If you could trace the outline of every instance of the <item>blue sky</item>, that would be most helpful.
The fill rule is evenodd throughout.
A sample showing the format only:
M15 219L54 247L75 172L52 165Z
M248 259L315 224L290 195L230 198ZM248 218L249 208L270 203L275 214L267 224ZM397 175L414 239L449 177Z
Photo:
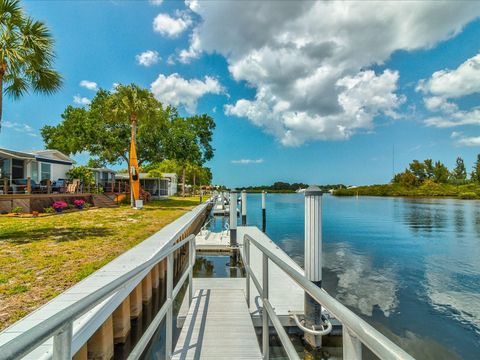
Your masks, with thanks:
M42 126L58 124L66 106L91 99L97 87L111 89L114 83L136 83L151 89L160 100L178 106L182 114L209 113L217 123L214 137L215 157L209 164L214 174L214 182L234 186L268 184L275 181L362 184L388 182L392 174L392 153L395 148L395 171L402 171L412 159L434 158L452 166L457 156L463 156L469 169L480 150L480 27L480 9L475 2L436 3L403 2L378 5L361 2L350 3L296 2L189 2L109 1L96 2L28 1L23 3L27 13L47 23L56 40L57 68L66 79L61 91L51 97L28 95L18 101L5 100L0 146L19 150L38 149L44 147L39 131ZM86 162L88 155L75 156L79 163Z

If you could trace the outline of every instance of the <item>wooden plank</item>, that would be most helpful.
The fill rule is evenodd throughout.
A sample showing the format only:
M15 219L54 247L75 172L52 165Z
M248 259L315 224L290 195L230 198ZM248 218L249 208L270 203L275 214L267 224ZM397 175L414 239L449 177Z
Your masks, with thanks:
M245 300L244 294L241 290L201 289L196 292L189 310L188 315L177 343L172 359L262 359L259 345Z

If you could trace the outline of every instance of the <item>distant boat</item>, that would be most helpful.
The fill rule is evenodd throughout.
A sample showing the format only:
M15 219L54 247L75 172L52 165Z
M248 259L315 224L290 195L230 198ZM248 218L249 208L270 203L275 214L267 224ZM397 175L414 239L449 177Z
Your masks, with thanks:
M297 188L296 193L303 193L307 190L305 189L298 189Z

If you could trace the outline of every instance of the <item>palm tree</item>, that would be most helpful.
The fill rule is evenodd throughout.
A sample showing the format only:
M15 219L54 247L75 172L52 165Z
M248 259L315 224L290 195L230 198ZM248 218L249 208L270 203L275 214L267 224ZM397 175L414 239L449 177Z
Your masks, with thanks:
M112 95L109 106L114 121L121 122L128 118L131 123L131 139L129 161L130 184L131 202L132 207L135 206L135 201L140 198L139 171L138 162L136 152L136 131L139 119L141 120L151 116L154 111L161 108L160 104L147 89L144 89L134 84L129 85L118 85Z
M2 117L3 92L15 99L19 98L31 90L36 93L50 94L58 90L62 84L62 76L51 67L55 56L53 50L54 42L50 33L45 24L25 15L17 0L0 0L0 129Z

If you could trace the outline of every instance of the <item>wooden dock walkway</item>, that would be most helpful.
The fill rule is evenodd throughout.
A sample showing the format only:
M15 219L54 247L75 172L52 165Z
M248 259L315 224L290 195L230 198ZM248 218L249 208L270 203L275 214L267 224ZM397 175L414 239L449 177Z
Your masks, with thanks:
M187 315L172 358L176 360L199 359L262 359L260 348L250 314L245 300L245 296L242 290L220 289L201 289L196 291Z

